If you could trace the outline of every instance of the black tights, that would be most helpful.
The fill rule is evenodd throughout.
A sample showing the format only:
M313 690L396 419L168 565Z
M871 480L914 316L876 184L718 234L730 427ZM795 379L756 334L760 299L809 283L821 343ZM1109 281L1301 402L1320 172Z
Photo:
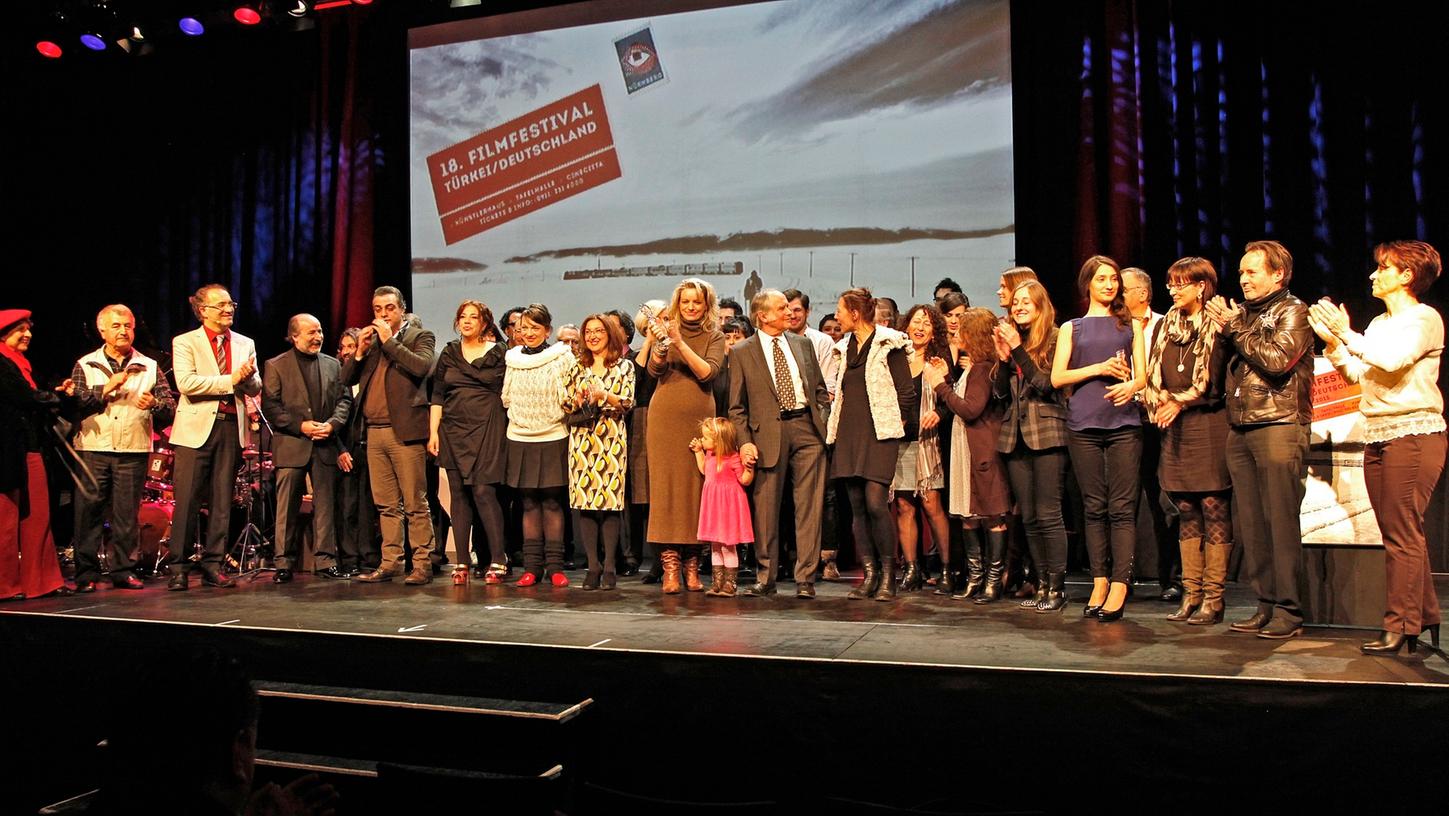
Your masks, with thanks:
M620 511L586 510L576 510L576 534L587 558L589 571L597 574L600 570L600 548L603 552L602 565L602 572L615 573L615 551L619 538L622 515Z
M488 546L492 564L506 565L506 555L503 512L494 485L482 484L465 485L463 475L458 470L448 469L448 478L451 497L451 526L458 559L457 566L466 569L472 562L470 547L475 516L481 522Z
M1232 542L1230 493L1183 493L1174 492L1169 493L1179 513L1179 540L1199 539L1204 546L1210 544L1225 545Z
M859 478L848 478L846 482L846 492L853 515L852 528L857 548L857 552L863 563L877 562L883 567L894 562L897 546L895 521L890 509L890 493L888 485Z
M545 565L550 572L562 572L564 551L564 517L562 501L564 489L560 487L520 489L524 550L524 571L542 576Z

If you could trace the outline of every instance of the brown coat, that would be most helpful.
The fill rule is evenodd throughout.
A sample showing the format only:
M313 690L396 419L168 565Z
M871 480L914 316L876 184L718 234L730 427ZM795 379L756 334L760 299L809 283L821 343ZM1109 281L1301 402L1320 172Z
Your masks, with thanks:
M688 333L687 329L680 339L711 365L709 375L702 380L696 378L676 349L672 349L663 364L651 357L648 368L658 381L649 406L647 430L650 511L647 540L657 544L698 544L699 506L703 480L688 444L697 435L700 422L715 415L715 406L710 383L722 370L726 346L724 336L720 331Z
M973 365L967 374L963 396L958 396L947 381L935 388L936 399L963 420L968 451L952 450L951 457L969 456L970 465L971 515L987 517L1010 513L1011 499L1004 466L996 450L1002 419L1000 403L992 398L992 381L991 366Z

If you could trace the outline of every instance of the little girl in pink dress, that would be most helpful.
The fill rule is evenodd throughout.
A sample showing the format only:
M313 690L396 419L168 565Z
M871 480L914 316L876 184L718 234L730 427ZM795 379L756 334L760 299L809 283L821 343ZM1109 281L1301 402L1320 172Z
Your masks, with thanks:
M754 467L743 465L735 443L735 429L728 419L713 417L705 420L699 425L701 436L690 441L690 449L694 452L697 466L704 477L697 537L711 546L712 582L705 595L720 597L733 597L736 592L738 569L737 544L753 543L754 539L748 499L742 486L751 484L754 474Z

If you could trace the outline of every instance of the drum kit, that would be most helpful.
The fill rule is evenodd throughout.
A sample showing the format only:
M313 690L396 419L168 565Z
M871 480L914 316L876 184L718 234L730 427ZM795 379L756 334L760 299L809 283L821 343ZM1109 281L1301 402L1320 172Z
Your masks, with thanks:
M158 440L154 450L149 456L137 526L137 548L132 558L139 573L153 575L160 573L170 553L175 501L174 469L175 451ZM273 478L274 468L272 453L249 447L242 451L240 463L234 478L232 502L234 508L243 509L247 524L229 558L230 565L242 572L256 572L260 566L259 546L267 542L250 516L264 492L264 485ZM109 546L102 548L102 558L106 559ZM193 544L199 554L200 544Z

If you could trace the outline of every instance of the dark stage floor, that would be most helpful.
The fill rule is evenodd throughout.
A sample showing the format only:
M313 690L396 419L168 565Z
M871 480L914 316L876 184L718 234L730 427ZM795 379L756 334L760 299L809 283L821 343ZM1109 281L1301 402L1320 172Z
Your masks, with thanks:
M617 651L1020 670L1332 682L1449 685L1449 662L1442 654L1400 659L1365 658L1356 647L1376 634L1368 630L1313 627L1294 640L1271 641L1230 632L1226 624L1199 628L1163 620L1174 606L1153 600L1133 600L1123 621L1107 625L1080 616L1087 585L1068 586L1076 601L1060 613L1040 614L1018 610L1013 599L981 606L924 592L904 594L892 604L846 600L849 583L820 583L816 601L795 600L792 584L780 583L781 595L762 599L713 599L694 592L669 597L633 578L622 579L617 593L580 591L580 571L569 588L453 587L445 574L429 586L368 585L301 576L289 586L272 585L269 573L229 591L194 585L188 593L167 593L159 581L136 593L103 588L92 594L0 605L0 615L36 615L354 636ZM1232 589L1226 621L1252 613L1252 599L1241 589Z

